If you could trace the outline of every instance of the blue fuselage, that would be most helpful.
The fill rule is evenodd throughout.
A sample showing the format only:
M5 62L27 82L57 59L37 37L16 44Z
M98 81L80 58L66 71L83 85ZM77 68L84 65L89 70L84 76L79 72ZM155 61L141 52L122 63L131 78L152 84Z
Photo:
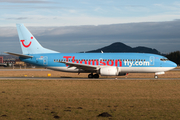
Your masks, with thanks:
M39 66L42 66L52 68L59 67L57 68L64 67L69 67L65 64L60 62L68 62L84 64L90 65L101 66L112 66L124 68L132 68L130 69L137 68L173 68L177 66L174 62L167 60L168 59L162 56L153 54L137 53L50 53L48 54L30 54L34 57L33 58L29 58L25 59L26 58L20 58L22 61ZM158 70L157 72L161 71L162 70ZM127 72L129 71L124 71Z

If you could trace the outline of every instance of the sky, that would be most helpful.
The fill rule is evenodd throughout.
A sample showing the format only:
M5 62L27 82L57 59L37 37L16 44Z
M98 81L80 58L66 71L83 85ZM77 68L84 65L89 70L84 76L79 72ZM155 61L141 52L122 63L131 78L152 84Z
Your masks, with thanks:
M2 53L5 51L21 53L20 45L18 41L18 37L16 27L16 23L24 23L24 24L44 47L61 52L79 52L97 49L111 44L115 42L122 42L132 47L144 46L156 49L162 53L167 53L180 50L180 1L178 0L125 0L56 0L0 0L0 52Z

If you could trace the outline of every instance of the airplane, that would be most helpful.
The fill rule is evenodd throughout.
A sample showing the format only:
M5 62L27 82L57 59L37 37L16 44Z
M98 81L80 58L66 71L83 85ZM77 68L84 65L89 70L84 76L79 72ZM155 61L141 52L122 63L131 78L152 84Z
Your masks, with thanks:
M20 60L37 66L42 66L52 70L67 72L72 72L80 74L81 73L90 73L87 78L99 78L99 75L104 76L124 76L128 74L129 73L155 73L155 74L154 78L158 78L158 75L165 74L165 71L168 71L173 69L178 66L177 65L177 64L169 60L165 57L160 55L145 53L102 53L104 52L98 53L62 53L42 47L41 45L36 39L24 25L25 24L16 24L17 29L20 43L22 51L22 54L9 52L5 52L5 53L13 55L18 56Z

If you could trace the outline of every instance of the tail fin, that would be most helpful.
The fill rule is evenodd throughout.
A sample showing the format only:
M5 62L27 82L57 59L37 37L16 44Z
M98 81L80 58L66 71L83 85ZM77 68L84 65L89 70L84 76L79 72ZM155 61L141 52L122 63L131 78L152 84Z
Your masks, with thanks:
M16 24L18 33L21 46L21 47L23 54L33 54L48 53L58 53L58 52L48 49L45 48L40 45L40 44L36 39L23 24Z

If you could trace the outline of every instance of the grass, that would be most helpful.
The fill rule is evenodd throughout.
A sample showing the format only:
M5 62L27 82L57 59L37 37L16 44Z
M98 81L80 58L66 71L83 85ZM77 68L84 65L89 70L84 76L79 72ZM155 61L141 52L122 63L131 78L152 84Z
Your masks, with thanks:
M96 119L101 120L108 119L117 120L121 119L128 120L126 119L136 120L167 119L180 119L180 80L168 80L127 80L129 81L123 80L105 80L95 81L87 80L83 81L73 80L54 80L50 81L46 80L32 80L1 80L0 83L0 119L9 120L24 120L29 119L42 120L52 120L56 119L69 120L73 119L82 120L88 120ZM103 112L107 112L113 117L96 117Z

